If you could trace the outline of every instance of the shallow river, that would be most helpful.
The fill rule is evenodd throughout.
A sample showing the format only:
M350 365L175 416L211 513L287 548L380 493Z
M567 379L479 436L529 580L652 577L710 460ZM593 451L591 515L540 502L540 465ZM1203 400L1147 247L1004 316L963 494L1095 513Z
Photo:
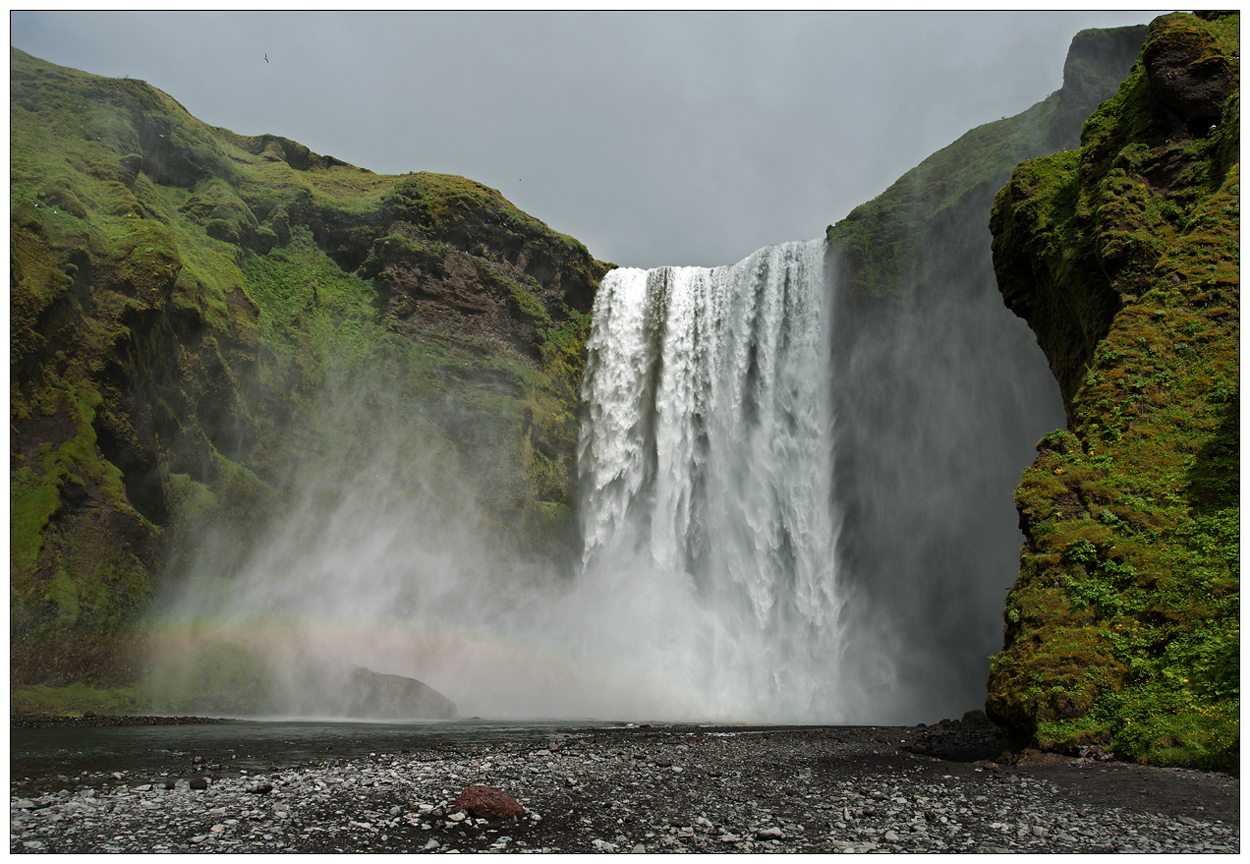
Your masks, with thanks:
M196 756L221 776L277 770L335 759L360 758L372 754L418 753L425 749L451 749L535 738L557 741L589 728L621 727L626 724L594 722L526 723L469 720L452 722L376 723L308 721L241 721L217 724L34 729L11 729L11 777L15 786L46 785L46 781L59 775L71 782L85 774L152 773L183 765L188 776L197 774Z

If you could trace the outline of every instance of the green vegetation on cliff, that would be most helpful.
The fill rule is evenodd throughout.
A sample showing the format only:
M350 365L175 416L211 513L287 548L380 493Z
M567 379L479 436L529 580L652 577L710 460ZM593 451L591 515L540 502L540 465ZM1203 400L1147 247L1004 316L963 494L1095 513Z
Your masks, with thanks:
M1021 161L1075 145L1080 124L1099 103L1113 93L1129 68L1145 35L1144 26L1081 31L1073 39L1065 63L1062 88L1020 114L979 126L924 160L878 197L859 207L827 231L827 238L838 259L841 277L839 292L853 296L893 296L908 292L910 286L933 275L927 272L949 260L955 269L967 267L968 259L985 244L985 214L994 195Z
M1069 429L1046 436L1016 495L1026 540L1018 579L1007 600L1005 648L993 661L987 710L1019 739L1068 750L1096 742L1128 757L1164 764L1239 769L1239 14L1172 15L1154 20L1140 60L1115 97L1103 104L1084 126L1080 149L1023 163L999 194L992 217L995 266L1005 300L1035 331L1063 392Z
M243 137L196 121L172 98L141 81L103 78L46 63L11 48L11 679L16 684L111 683L134 680L127 647L159 588L158 573L175 580L190 538L214 531L232 537L239 555L283 504L291 469L307 460L362 465L380 415L405 417L430 453L439 453L438 492L476 503L483 520L521 554L549 558L566 554L573 532L568 488L576 436L577 390L593 293L606 267L577 242L518 210L494 191L464 178L424 173L381 177L274 135ZM362 415L349 424L323 404L331 393L354 393Z
M895 687L921 704L946 705L958 712L983 703L989 656L1001 646L1002 599L1019 565L1019 538L1011 512L1011 495L1039 437L1063 421L1056 389L1030 330L1004 307L994 276L988 218L994 196L1019 161L1078 144L1082 122L1127 76L1147 34L1144 26L1080 32L1073 38L1064 68L1063 88L1017 115L976 128L934 154L884 192L826 231L836 278L834 329L836 483L844 505L838 555L867 610L848 626L861 630L852 637L867 644L884 632L897 633ZM942 657L937 666L902 658Z

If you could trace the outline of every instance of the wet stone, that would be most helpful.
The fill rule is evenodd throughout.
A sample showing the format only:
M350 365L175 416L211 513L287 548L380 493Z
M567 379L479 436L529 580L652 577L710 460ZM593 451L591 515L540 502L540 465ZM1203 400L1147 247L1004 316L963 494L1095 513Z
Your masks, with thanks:
M257 773L220 776L193 793L185 779L166 792L160 779L125 789L107 774L11 787L11 851L63 853L185 851L320 853L443 851L478 852L783 852L811 854L845 852L1091 853L1112 850L1139 852L1239 852L1238 778L1165 771L1102 761L1034 777L1025 766L955 763L874 740L899 741L917 729L773 728L764 735L731 728L651 726L573 730L554 752L546 746L552 739L519 733L507 745L438 749L312 764L275 766L264 780ZM517 816L504 821L467 807L463 795L475 786L492 790L513 800ZM1077 798L1066 783L1087 778L1102 770L1107 801ZM1153 797L1171 784L1187 784L1174 805ZM263 782L273 787L261 796L252 790ZM163 769L186 768L186 756Z

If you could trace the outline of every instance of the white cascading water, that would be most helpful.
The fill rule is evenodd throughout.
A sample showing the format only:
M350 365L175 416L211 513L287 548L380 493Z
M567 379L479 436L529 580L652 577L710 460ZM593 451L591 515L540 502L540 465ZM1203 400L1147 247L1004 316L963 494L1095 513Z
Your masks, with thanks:
M160 651L169 681L185 681L208 645L240 646L273 674L272 716L336 716L345 711L336 684L355 666L419 678L453 700L464 716L724 722L844 722L862 701L843 676L841 601L834 556L839 518L833 503L833 405L830 373L831 287L824 268L825 242L821 240L766 248L731 267L614 270L605 277L597 295L582 394L586 404L578 455L584 547L582 572L569 581L535 571L474 536L471 501L462 513L421 493L423 472L439 455L422 460L411 421L380 424L398 436L369 441L365 468L314 464L299 474L307 505L271 527L265 544L226 580L189 581L180 603L171 603L170 642ZM361 416L351 400L329 399L349 416Z
M637 650L654 656L689 693L688 711L710 717L835 723L846 716L849 695L839 688L842 607L834 551L839 521L832 488L831 280L825 275L823 239L768 247L732 266L613 270L603 280L596 301L582 394L587 406L579 452L584 548L583 585L603 597L653 598L641 612L659 620L635 620L639 642ZM631 621L619 621L625 638Z
M1018 564L1019 536L1009 502L1036 438L1063 421L1058 392L1031 333L1000 302L991 277L973 272L967 285L949 283L854 319L847 303L834 321L834 274L826 272L824 240L765 248L732 267L613 270L597 294L582 393L586 406L578 453L583 572L568 575L523 558L490 535L433 418L388 405L383 391L331 386L321 396L326 425L349 429L351 460L326 459L313 449L292 474L291 502L242 558L218 552L235 537L209 535L170 595L155 629L164 636L152 657L155 692L204 694L193 710L230 716L356 717L341 685L357 666L420 679L453 700L464 717L704 722L903 723L961 712L981 699L987 656L996 648L1002 596ZM255 671L262 683L239 687Z

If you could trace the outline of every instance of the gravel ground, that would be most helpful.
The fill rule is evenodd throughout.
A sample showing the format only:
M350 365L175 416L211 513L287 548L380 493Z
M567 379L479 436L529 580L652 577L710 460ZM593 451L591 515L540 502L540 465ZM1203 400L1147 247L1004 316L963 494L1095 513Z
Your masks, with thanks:
M568 730L567 734L518 735L512 741L372 754L368 758L282 766L250 774L222 770L212 754L189 755L148 777L125 771L55 779L47 789L11 786L11 851L18 852L609 852L1239 852L1239 779L1225 775L1146 767L1091 758L1030 754L1015 764L970 758L990 745L975 734L963 735L951 728L642 726ZM497 821L475 818L451 805L464 788L478 783L508 792L526 808L522 816Z

